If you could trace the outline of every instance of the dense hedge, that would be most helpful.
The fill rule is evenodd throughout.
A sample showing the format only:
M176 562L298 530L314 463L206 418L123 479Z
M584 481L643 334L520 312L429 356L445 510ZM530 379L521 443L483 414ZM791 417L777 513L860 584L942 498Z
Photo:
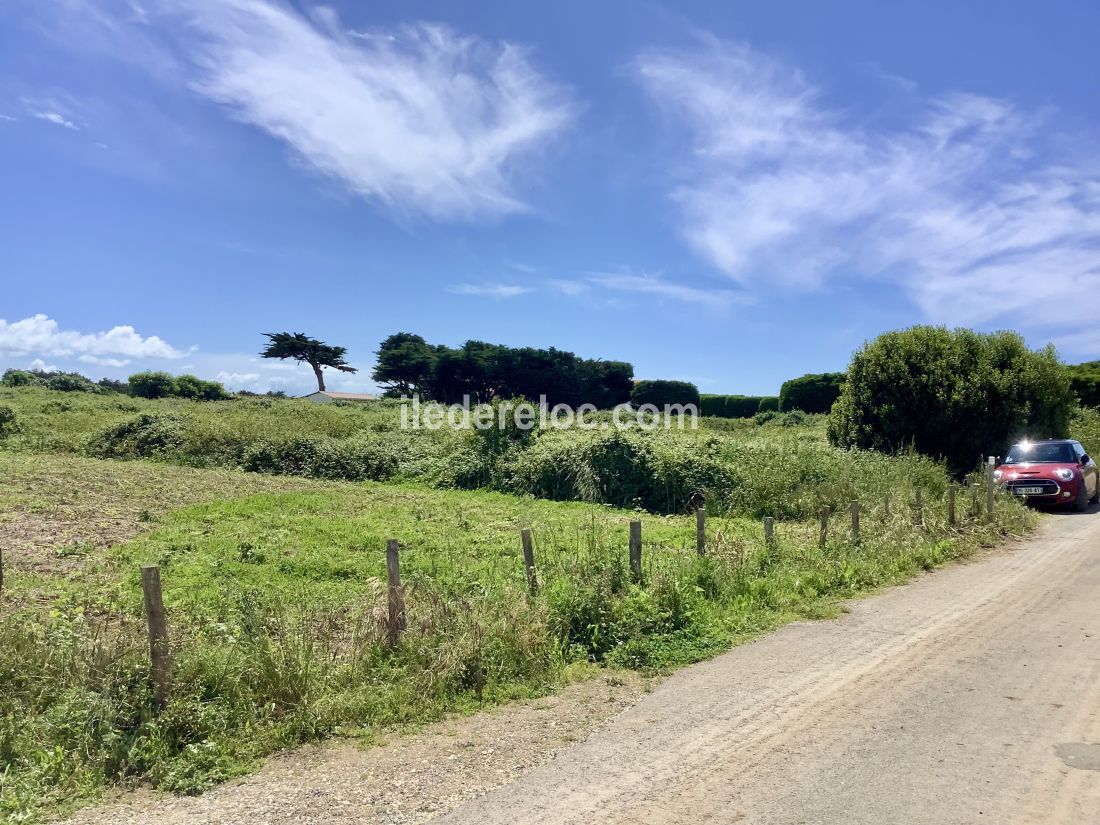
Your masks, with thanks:
M773 396L720 395L707 394L701 397L701 414L707 416L737 419L751 418L761 411L778 410L779 406L778 398Z
M784 382L781 388L779 398L779 409L783 411L800 410L806 413L817 414L828 413L839 396L845 377L845 373L826 373L822 374L809 374Z
M699 405L701 398L696 386L690 382L667 380L643 380L635 383L631 391L630 398L631 403L636 406L651 404L662 410L669 405Z

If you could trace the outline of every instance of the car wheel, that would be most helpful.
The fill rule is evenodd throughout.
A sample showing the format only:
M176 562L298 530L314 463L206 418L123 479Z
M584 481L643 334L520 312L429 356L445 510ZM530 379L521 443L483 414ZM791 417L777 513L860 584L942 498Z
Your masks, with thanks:
M1085 512L1089 506L1089 497L1084 479L1082 478L1080 482L1078 492L1075 503L1075 508L1077 512Z

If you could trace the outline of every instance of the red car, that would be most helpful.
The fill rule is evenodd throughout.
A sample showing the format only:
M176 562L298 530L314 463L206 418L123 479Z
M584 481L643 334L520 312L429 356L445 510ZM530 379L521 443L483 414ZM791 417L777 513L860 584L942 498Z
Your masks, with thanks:
M1100 471L1079 442L1071 440L1047 440L1035 442L1024 441L1012 447L1003 461L994 471L994 479L1013 494L1025 497L1029 503L1053 505L1059 504L1074 505L1078 512L1086 511L1090 502L1100 500Z

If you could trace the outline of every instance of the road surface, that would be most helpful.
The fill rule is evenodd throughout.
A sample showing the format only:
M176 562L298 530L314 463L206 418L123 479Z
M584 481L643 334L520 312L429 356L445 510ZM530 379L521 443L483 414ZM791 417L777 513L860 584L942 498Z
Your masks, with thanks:
M430 821L439 825L750 823L754 825L952 825L956 823L1100 824L1100 514L1095 506L1088 514L1052 514L1036 538L980 561L943 570L851 606L851 612L837 621L794 624L703 664L679 672L600 731L517 780Z

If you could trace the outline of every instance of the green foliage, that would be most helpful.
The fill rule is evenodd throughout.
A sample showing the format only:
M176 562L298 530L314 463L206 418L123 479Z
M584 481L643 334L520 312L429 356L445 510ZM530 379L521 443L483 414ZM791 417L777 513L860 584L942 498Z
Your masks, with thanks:
M1018 334L1007 332L987 334L936 327L916 327L888 333L865 345L853 358L841 396L831 412L829 439L838 446L867 448L895 454L910 448L929 456L945 459L953 471L962 472L974 466L982 455L1002 453L1011 440L1025 436L1036 438L1065 436L1073 401L1068 380L1052 349L1031 352Z
M19 428L16 412L12 407L5 405L0 405L0 439L16 432Z
M377 353L377 362L371 379L386 389L387 394L393 396L411 395L417 392L427 398L436 360L436 353L421 336L409 333L401 332L389 336L383 341Z
M278 332L280 333L263 333L270 341L260 354L263 358L290 359L310 365L314 371L319 391L324 391L325 387L322 368L327 367L349 373L357 373L357 369L350 366L345 360L346 348L330 345L301 333Z
M376 439L367 436L340 440L324 437L298 437L276 442L265 441L250 446L244 450L241 462L244 469L253 472L355 481L388 479L396 473L398 461L394 453Z
M169 373L161 371L143 371L130 376L128 380L129 394L139 398L154 399L171 397L176 395L175 378Z
M1080 442L1090 456L1100 464L1100 409L1089 407L1084 407L1076 410L1071 418L1070 427L1070 437Z
M36 377L29 371L17 369L9 369L4 372L0 382L3 386L10 387L33 386L40 383Z
M822 374L809 374L784 382L781 388L779 398L779 409L783 411L800 410L806 413L815 414L828 413L840 394L845 378L845 373L826 373Z
M45 383L46 387L51 390L63 392L102 392L101 388L82 375L74 373L57 373L49 377Z
M700 397L700 413L702 416L715 417L724 417L725 413L726 395L702 394Z
M91 441L88 448L89 454L95 457L132 459L141 458L165 458L178 451L183 444L184 420L178 417L169 415L158 415L145 413L107 429Z
M194 400L209 401L225 400L231 397L222 384L218 382L200 379L192 375L185 374L176 377L174 383L173 396Z
M701 415L732 419L745 419L752 418L760 411L778 410L778 397L749 396L741 395L702 395L701 400Z
M420 335L397 333L382 341L373 378L385 387L390 395L418 393L423 397L444 403L461 403L466 395L475 403L486 403L495 398L527 398L536 402L544 396L549 405L566 404L576 407L582 404L591 404L603 410L628 401L632 384L633 366L624 362L582 359L570 352L555 349L515 348L473 340L465 342L459 349L428 345Z
M760 404L761 397L737 395L728 395L726 399L724 415L729 418L751 418L758 412Z
M1096 408L1100 406L1100 361L1093 361L1065 367L1073 391L1082 405Z
M696 386L690 382L670 380L643 380L635 383L630 393L630 401L636 407L649 404L654 406L663 411L667 406L676 405L700 405L700 395Z

